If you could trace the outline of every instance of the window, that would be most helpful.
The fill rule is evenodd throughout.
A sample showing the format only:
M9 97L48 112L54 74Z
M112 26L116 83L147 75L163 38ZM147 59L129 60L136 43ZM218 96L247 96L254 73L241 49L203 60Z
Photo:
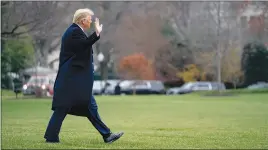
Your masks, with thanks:
M198 87L201 88L205 88L209 89L209 85L207 84L199 84Z
M199 83L195 85L194 85L192 89L195 91L204 90L209 90L209 85L204 83Z
M192 83L187 83L185 84L180 88L184 89L188 89L196 87L195 86L194 87Z
M133 85L133 87L138 88L147 88L148 86L147 82L135 82Z
M151 81L150 84L151 84L151 88L158 89L164 89L163 83L160 81Z

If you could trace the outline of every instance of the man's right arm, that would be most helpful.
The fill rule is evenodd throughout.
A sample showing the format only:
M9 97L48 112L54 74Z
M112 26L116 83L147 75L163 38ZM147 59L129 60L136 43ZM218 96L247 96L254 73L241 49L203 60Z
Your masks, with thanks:
M95 32L88 37L86 37L84 33L79 29L78 28L74 30L71 36L71 39L75 42L80 45L80 44L86 47L92 46L94 43L100 39L100 36L97 36L96 32Z

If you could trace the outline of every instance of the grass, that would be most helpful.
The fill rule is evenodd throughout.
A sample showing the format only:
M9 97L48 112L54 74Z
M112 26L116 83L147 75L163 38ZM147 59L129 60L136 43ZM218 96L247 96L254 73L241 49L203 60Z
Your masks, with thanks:
M222 95L222 96L226 95L224 96L233 95L249 94L268 94L268 90L267 88L265 89L247 89L243 88L245 89L230 89L222 91L220 93L217 91L208 91L196 92L196 94L202 95L213 96L211 95L218 96L216 95L220 96Z
M52 100L48 99L2 100L2 149L9 149L74 149L102 148L113 149L144 149L165 148L174 149L197 148L208 148L213 149L217 148L248 149L268 149L268 94L244 94L244 95L225 97L209 97L194 95L172 96L116 96L112 97L104 96L96 97L100 114L105 123L114 131L124 130L125 134L120 140L112 144L105 144L99 134L85 117L67 116L62 127L60 136L61 140L61 144L48 144L44 142L43 135L52 112L50 109Z
M5 98L6 97L11 97L15 98L16 96L16 94L11 90L9 90L1 89L1 96ZM23 95L20 93L17 95L21 97Z

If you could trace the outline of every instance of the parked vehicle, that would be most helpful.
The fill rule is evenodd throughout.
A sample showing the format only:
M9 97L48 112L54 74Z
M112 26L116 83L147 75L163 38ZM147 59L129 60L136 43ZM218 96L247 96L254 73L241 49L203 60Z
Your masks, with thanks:
M259 82L255 84L253 84L247 87L247 89L268 89L268 83L264 82Z
M119 85L121 89L123 81L118 80L114 80L111 84L111 81L110 83L104 91L104 94L107 95L115 95L115 89L118 84L119 84Z
M105 83L104 85L104 81L94 81L92 89L92 94L95 95L100 95L101 92L103 87L104 87Z
M98 81L94 81L93 87L92 90L92 94L95 95L108 94L112 94L109 90L114 88L119 81L120 80L110 80L102 81L96 80Z
M42 96L52 96L54 93L53 89L55 80L56 78L56 74L52 74L52 75L32 76L31 76L29 80L25 85L24 83L22 93L25 95L35 95L37 90L40 92L41 92Z
M120 84L121 88L121 94L127 94L125 95L136 94L164 94L165 92L164 84L160 81L154 80L133 80L131 81L124 81Z
M178 94L184 94L193 92L198 91L207 91L216 90L221 89L219 90L224 90L226 89L224 84L222 83L219 84L218 82L187 82L189 83L185 83L183 86L179 87L173 88L168 89L166 93L167 95Z

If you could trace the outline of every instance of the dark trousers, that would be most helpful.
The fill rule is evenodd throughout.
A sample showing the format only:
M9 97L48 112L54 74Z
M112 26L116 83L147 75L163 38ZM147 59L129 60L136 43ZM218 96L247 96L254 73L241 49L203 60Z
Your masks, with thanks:
M67 110L62 108L56 108L53 113L50 120L46 130L45 135L44 137L48 140L59 140L59 135L63 120L64 120L67 114ZM102 136L105 137L110 134L110 130L101 120L98 111L98 107L94 97L92 95L91 99L91 103L89 107L88 108L88 115L87 117L89 120Z

